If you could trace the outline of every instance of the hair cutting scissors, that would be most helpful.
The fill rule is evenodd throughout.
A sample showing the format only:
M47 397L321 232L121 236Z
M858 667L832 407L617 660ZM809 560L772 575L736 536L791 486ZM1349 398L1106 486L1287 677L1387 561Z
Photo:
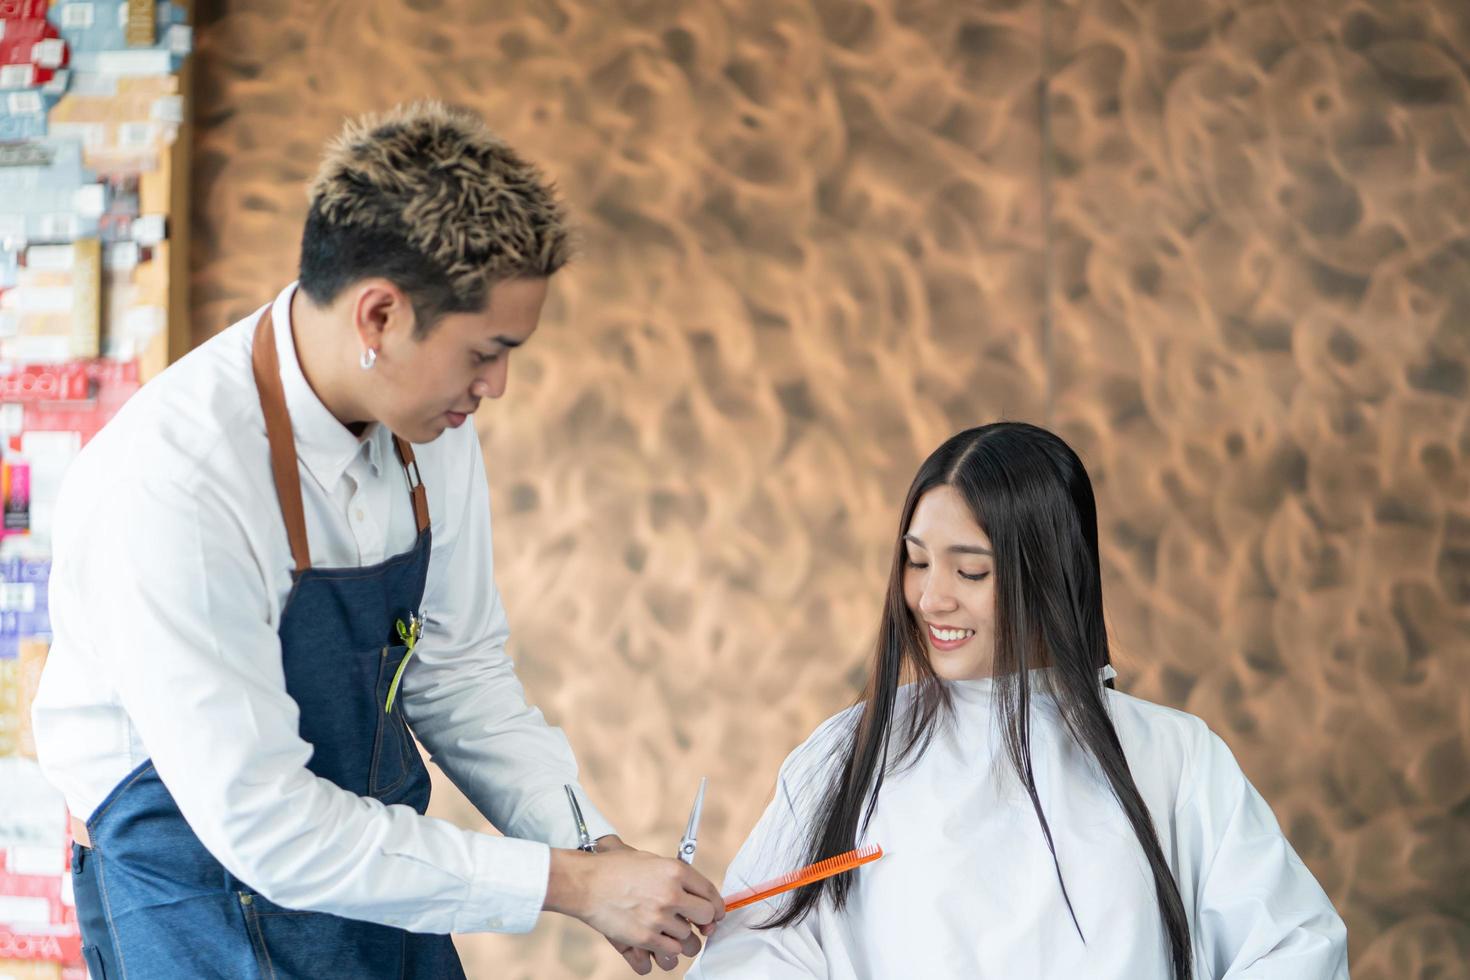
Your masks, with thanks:
M707 777L702 777L686 828L684 835L679 844L678 859L687 864L692 864L697 846L697 833L702 814L702 808L707 782Z
M573 788L570 784L565 784L564 788L568 798L579 840L578 850L588 853L596 853L596 846L591 837L582 812L576 798Z

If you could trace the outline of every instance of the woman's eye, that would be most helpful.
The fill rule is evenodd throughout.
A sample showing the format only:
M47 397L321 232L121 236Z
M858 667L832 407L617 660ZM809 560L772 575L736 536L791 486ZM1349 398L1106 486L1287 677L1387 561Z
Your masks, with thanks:
M990 573L988 571L972 574L961 571L959 574L961 578L970 581L981 581L988 577Z
M923 563L910 559L905 559L908 567L916 569L923 569L928 567L927 563Z
M493 362L499 357L499 353L491 354L487 354L476 352L474 355L474 361L479 366L483 366Z

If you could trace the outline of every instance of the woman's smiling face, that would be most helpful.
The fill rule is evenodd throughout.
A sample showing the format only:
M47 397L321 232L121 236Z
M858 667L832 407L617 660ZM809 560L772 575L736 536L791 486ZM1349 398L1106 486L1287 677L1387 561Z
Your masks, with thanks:
M904 587L906 603L924 632L933 669L944 680L968 680L991 676L995 640L994 617L994 560L990 541L956 488L943 484L928 491L919 499L903 539L906 552Z

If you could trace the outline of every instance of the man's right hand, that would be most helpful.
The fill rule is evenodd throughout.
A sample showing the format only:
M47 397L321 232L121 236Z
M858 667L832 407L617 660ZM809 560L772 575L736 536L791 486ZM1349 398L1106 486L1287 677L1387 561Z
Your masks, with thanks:
M691 867L679 861L624 847L604 853L590 854L553 848L547 893L543 908L580 918L615 944L647 950L661 959L696 954L701 946L691 926L708 935L708 926L724 917L724 902L715 886Z

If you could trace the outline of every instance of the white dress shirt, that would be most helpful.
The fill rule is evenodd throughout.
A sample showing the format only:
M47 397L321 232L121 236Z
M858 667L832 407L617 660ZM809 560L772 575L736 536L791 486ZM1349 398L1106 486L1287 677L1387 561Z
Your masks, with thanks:
M991 680L952 682L956 723L942 730L915 766L886 780L863 843L881 844L886 856L857 870L847 908L839 914L825 898L800 925L776 930L754 930L790 896L732 912L689 974L689 980L914 977L977 980L1168 980L1172 975L1152 877L1142 849L1099 768L1070 740L1049 695L1033 699L1032 754L1038 791L1085 944L1072 923L1032 803L1010 766L996 723ZM1197 980L1347 980L1345 927L1327 897L1284 838L1268 806L1250 785L1225 744L1196 717L1110 691L1105 698L1137 785L1157 827L1162 850L1180 888L1191 931ZM725 895L766 881L803 864L815 804L832 765L832 751L857 717L851 709L822 725L782 766L774 799L727 872ZM1045 684L1045 671L1036 671L1033 690ZM904 688L898 704L908 704L913 688Z
M251 367L251 342L259 311L205 343L143 387L76 459L65 478L56 508L50 597L54 639L32 712L41 767L78 817L88 817L125 775L149 758L196 835L227 869L276 903L426 932L527 931L535 924L546 892L550 845L574 846L575 836L563 785L576 782L576 763L564 735L529 706L505 648L509 629L493 578L490 513L483 457L471 425L414 448L429 500L433 540L423 604L426 627L402 680L401 704L420 742L505 838L482 834L345 791L305 768L313 749L298 735L298 706L286 691L277 632L294 565L270 467L262 413ZM410 549L417 535L407 483L387 430L373 424L360 441L332 416L310 388L297 358L290 321L292 285L275 299L273 316L285 396L294 431L313 566L338 568L374 564ZM594 838L614 831L581 793L585 816Z

